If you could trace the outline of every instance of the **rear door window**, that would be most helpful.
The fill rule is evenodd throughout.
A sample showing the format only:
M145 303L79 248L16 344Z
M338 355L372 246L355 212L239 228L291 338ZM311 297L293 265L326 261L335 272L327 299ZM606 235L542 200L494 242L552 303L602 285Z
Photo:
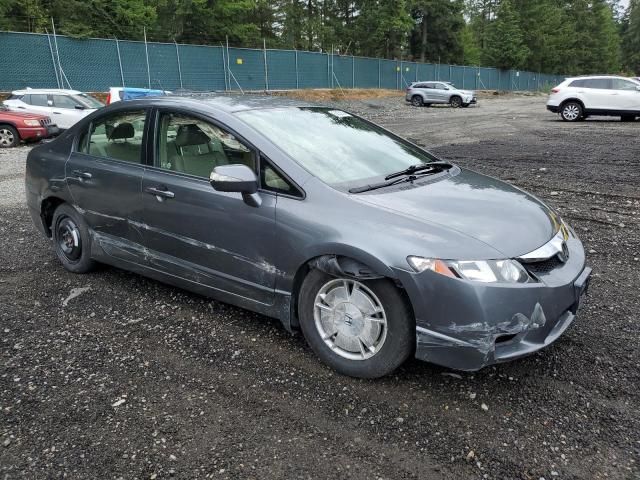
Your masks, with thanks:
M47 102L48 98L47 94L30 94L30 99L28 103L35 106L49 106Z
M585 79L585 87L593 89L611 89L611 79L605 78L597 78L595 79Z
M144 109L134 111L120 112L95 120L92 124L87 136L83 135L80 139L78 145L78 150L93 156L114 159L138 164L143 163L142 148L145 125L147 113Z

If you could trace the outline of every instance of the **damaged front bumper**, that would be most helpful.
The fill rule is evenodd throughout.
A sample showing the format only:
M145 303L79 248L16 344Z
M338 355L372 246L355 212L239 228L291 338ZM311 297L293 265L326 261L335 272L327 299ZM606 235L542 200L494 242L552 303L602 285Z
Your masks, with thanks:
M574 320L579 307L588 288L591 269L585 266L584 250L579 240L573 238L567 242L570 252L568 261L551 271L538 276L540 282L525 284L489 284L453 279L427 271L417 274L403 271L400 279L410 298L416 318L416 358L458 370L473 371L492 364L503 362L528 355L549 345L562 335Z

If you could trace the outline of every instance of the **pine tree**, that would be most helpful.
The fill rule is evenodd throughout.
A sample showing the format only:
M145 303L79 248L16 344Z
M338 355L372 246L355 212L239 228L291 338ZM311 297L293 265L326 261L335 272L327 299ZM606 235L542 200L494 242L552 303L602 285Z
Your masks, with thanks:
M623 47L625 67L636 75L640 75L640 0L632 0L624 17Z
M486 45L482 52L483 64L493 66L504 69L516 69L522 67L529 53L528 47L524 44L522 30L520 26L519 20L510 0L502 0L497 10L495 19L487 26Z
M462 12L464 3L460 0L412 0L409 4L410 12L415 24L411 35L410 48L413 57L423 62L440 58L442 62L462 63L463 51L461 34L465 24Z

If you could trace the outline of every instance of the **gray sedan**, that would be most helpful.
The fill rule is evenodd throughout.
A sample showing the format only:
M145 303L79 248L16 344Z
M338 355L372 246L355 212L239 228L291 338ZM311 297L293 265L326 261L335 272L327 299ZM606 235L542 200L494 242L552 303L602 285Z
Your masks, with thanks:
M83 119L55 140L32 150L27 158L26 199L34 223L51 241L61 264L71 272L87 273L99 262L122 268L281 320L287 331L301 331L317 356L342 374L371 378L389 374L410 356L460 370L470 370L527 355L554 342L573 322L590 280L583 247L573 230L545 203L510 185L441 160L426 151L357 116L341 110L280 99L223 96L209 99L166 97L116 103Z
M474 91L457 89L453 83L441 81L431 81L429 82L414 82L406 89L405 96L406 101L417 107L435 104L449 104L452 108L467 107L478 102Z

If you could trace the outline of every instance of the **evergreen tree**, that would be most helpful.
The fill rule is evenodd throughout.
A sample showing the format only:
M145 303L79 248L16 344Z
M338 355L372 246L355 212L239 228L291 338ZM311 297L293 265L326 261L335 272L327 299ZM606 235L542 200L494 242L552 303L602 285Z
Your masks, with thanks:
M464 53L462 45L462 31L465 25L462 13L464 6L462 0L414 0L409 3L410 12L415 24L411 35L410 48L413 58L422 62L439 59L443 62L461 64Z
M530 52L528 48L524 43L522 31L518 17L512 5L511 0L502 0L496 12L496 18L487 26L485 47L482 51L483 64L505 69L515 68L516 69L521 68Z
M636 75L640 75L640 0L631 0L629 7L624 18L623 43L622 41L623 49L624 66Z

